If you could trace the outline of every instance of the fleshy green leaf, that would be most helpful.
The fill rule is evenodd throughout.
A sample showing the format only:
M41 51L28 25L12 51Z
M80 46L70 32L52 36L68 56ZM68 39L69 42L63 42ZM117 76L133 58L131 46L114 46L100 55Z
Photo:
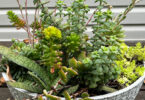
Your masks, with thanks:
M65 92L63 93L66 100L71 100L71 97L67 91L63 91Z

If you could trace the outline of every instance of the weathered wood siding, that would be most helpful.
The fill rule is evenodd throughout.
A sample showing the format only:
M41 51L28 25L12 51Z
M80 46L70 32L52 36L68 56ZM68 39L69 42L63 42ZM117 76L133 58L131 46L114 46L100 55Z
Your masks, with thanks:
M125 40L128 41L132 40L131 41L145 40L145 0L141 0L136 6L128 15L126 19L122 23L124 26L124 28L126 36ZM13 38L22 39L26 38L27 36L24 30L16 30L13 26L12 28L11 24L8 19L6 14L8 10L12 10L17 13L16 14L20 15L20 10L19 12L18 6L16 0L0 0L0 41L9 41ZM124 11L128 4L130 4L131 0L106 0L109 1L109 4L113 5L113 9L112 10L114 13L114 15L120 14L119 13ZM29 21L31 22L33 21L34 13L34 9L33 0L28 0L28 7ZM96 4L94 4L94 0L86 0L86 4L88 4L91 8L91 10L89 14L87 15L89 16L91 15L95 8ZM50 2L48 6L50 9L53 9L57 0L51 0L51 4ZM68 5L74 0L64 0ZM89 26L87 32L91 34L91 29ZM24 4L24 1L26 0L20 0L21 4L25 5ZM94 23L90 23L91 26Z

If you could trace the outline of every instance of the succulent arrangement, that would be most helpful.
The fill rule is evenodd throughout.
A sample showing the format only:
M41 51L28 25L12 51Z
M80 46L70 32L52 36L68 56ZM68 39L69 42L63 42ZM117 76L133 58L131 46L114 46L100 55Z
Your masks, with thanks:
M34 21L30 26L28 23L27 4L27 0L26 0L25 5L25 12L26 16L24 16L21 4L20 4L19 0L17 0L21 12L22 18L18 17L13 11L8 11L7 15L13 25L18 29L25 29L28 35L28 39L21 41L14 39L12 40L13 44L10 48L0 46L0 54L3 55L0 66L0 71L6 71L11 80L8 84L14 87L21 88L27 90L31 92L39 93L38 100L43 100L42 96L44 95L51 100L60 100L60 97L64 97L68 100L71 100L77 97L82 97L82 100L90 100L89 96L99 95L103 93L113 92L123 88L131 84L144 74L144 69L143 62L145 58L145 48L139 43L133 47L128 47L122 39L124 36L124 32L120 24L125 18L128 12L132 10L134 6L139 0L132 0L132 3L128 6L124 12L115 17L113 15L112 6L107 3L106 0L94 0L94 3L96 3L96 9L90 18L88 18L88 14L90 10L89 6L85 4L85 0L73 0L71 6L66 5L63 0L57 0L55 9L51 10L47 8L48 1L42 2L39 0L35 0L33 1L36 6ZM87 27L91 21L93 23L92 30L93 36L91 37L86 33ZM36 14L41 10L40 17ZM110 85L110 83L115 83L115 86ZM103 11L104 7L107 7L107 10Z

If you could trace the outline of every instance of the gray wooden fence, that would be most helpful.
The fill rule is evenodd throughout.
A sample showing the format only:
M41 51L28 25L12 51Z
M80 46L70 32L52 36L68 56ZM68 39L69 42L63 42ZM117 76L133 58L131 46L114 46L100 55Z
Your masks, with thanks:
M132 41L145 40L145 0L141 0L136 6L128 15L126 19L122 23L124 26L124 28L126 36L125 40L128 41ZM11 24L8 19L6 14L8 10L12 10L17 13L16 14L20 15L20 10L19 12L18 6L16 0L0 0L0 41L9 41L13 38L22 39L26 38L27 36L24 30L16 30L15 27L12 27ZM130 5L131 0L108 0L109 4L113 5L113 9L112 10L114 13L116 15L121 12L123 12L125 8L126 8L129 3ZM33 0L28 0L28 7L29 21L31 22L33 21L34 13L34 9ZM95 3L94 5L94 0L86 0L86 4L87 4L91 7L91 11L88 15L89 17L94 10L96 5ZM50 2L48 6L50 9L53 9L57 0L51 0L51 4ZM63 0L68 4L74 0ZM89 26L87 32L89 33L91 32L91 28ZM21 4L25 5L24 4L24 1L26 0L20 0ZM92 22L91 25L93 24Z

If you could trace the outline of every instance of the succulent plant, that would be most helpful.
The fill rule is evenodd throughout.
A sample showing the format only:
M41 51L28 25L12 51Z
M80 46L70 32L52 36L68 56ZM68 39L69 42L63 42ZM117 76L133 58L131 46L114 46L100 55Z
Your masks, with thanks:
M144 48L138 43L136 47L129 47L129 48L125 45L121 45L124 34L120 22L124 20L126 15L134 6L137 0L132 0L132 2L123 13L114 18L113 14L111 10L111 6L104 0L94 0L94 3L99 4L94 12L90 18L87 17L89 10L89 6L85 4L85 0L74 0L72 4L68 7L63 0L57 0L56 7L53 11L48 9L48 7L44 5L50 2L41 2L41 0L32 0L36 6L36 12L34 17L34 22L29 26L26 13L26 20L23 16L22 8L18 0L20 10L22 13L22 18L19 18L14 12L10 11L7 13L11 23L19 29L22 28L26 31L28 35L28 39L21 42L18 40L13 40L13 45L9 48L0 45L0 52L3 56L0 67L0 71L7 71L7 67L9 66L12 77L16 82L8 82L8 84L14 87L21 88L33 92L40 93L44 95L51 100L59 100L62 96L66 98L66 100L71 100L74 98L82 96L82 100L92 100L89 97L101 91L113 92L117 90L107 86L110 81L118 81L121 85L125 86L129 85L137 79L142 75L143 75L144 69L141 65L136 66L138 62L135 61L136 59L140 62L144 60L145 58ZM94 29L92 30L93 36L89 37L86 33L87 27L91 21L94 25L90 28ZM38 9L41 9L40 21L37 17L37 13ZM38 100L43 100L42 95L38 96ZM107 6L107 10L103 11L103 8ZM27 8L26 11L27 14Z

